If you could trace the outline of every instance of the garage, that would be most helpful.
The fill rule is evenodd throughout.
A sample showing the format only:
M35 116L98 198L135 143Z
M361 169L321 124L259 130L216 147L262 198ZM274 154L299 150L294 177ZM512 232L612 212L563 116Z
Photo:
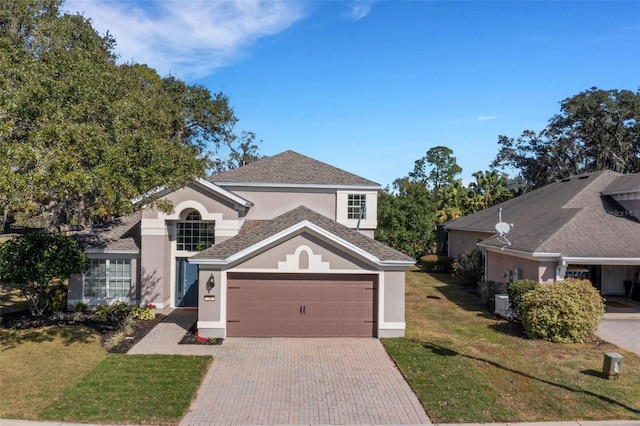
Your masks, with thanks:
M376 337L376 318L377 275L355 274L279 274L229 273L227 283L227 336L235 337Z

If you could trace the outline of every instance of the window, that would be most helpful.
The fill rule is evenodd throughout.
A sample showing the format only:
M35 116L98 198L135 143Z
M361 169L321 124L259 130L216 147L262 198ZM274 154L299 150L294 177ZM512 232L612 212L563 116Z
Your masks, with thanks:
M84 297L89 298L126 298L130 297L131 285L131 261L128 259L90 259L90 269L83 274L84 284Z
M366 219L366 194L348 194L347 213L347 219ZM362 215L359 214L362 210Z
M190 251L201 251L214 245L215 239L215 222L203 222L200 215L197 211L192 211L187 216L185 221L178 222L177 227L177 250Z

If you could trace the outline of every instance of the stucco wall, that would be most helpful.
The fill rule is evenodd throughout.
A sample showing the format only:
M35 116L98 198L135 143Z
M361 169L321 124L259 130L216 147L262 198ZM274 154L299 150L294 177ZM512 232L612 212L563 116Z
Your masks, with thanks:
M277 270L285 272L289 269L296 267L298 260L295 255L296 251L301 247L307 247L307 269L311 272L321 272L347 270L373 270L367 264L351 255L344 250L333 246L308 232L305 232L270 248L265 252L256 255L235 266L236 269L264 269Z
M205 189L194 183L188 185L166 195L161 199L169 201L173 204L176 213L180 213L178 206L182 203L189 202L194 202L202 205L207 212L214 212L221 213L225 219L237 219L239 214L234 208L233 204L227 200L217 195L211 191ZM153 209L147 209L143 211L143 219L156 219L163 214Z
M462 255L468 250L478 249L477 243L482 240L494 235L490 233L454 230L448 230L448 243L449 256L456 259L461 259Z
M169 241L167 235L143 235L141 240L143 249L141 256L141 300L142 304L153 303L161 307L170 306L171 297L170 286L171 266L170 253L171 253Z
M555 279L555 270L556 264L552 262L540 262L511 255L505 252L486 251L487 263L486 280L507 283L514 278L513 273L516 269L520 269L520 279L529 279L543 282ZM512 271L511 278L507 271Z
M383 275L383 284L384 288L382 294L382 315L379 315L378 332L378 337L402 337L406 328L405 319L405 271L385 271Z
M314 191L291 188L274 189L264 188L253 188L250 190L240 187L225 187L237 195L252 202L254 204L248 212L246 218L253 220L266 220L271 219L303 205L325 216L335 220L336 200L335 191L323 190Z

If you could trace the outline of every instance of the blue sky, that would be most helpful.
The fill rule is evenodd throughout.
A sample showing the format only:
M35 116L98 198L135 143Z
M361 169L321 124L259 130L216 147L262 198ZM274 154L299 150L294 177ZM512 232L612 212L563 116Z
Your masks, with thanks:
M116 39L121 60L148 64L162 75L171 74L228 95L239 121L236 130L254 131L261 142L260 153L268 156L291 149L386 185L412 171L414 162L430 148L441 144L453 149L466 184L477 170L487 170L498 151L498 135L518 136L526 129L540 131L559 109L559 102L589 88L637 90L640 85L640 1L308 1L173 1L67 0L65 9L88 16L99 33L110 32Z

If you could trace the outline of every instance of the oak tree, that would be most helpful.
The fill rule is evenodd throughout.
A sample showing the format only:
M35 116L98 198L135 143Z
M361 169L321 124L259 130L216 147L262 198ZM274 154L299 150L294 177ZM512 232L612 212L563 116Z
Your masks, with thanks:
M539 187L571 175L607 169L625 173L640 173L640 90L634 92L630 90L602 90L594 87L560 102L560 113L550 119L546 127L538 133L527 129L516 139L501 135L498 140L500 149L491 167L517 170L527 186L526 190Z
M89 20L80 15L60 12L62 0L0 0L0 104L0 211L5 221L13 215L26 224L45 226L60 224L89 224L128 214L137 209L136 199L152 204L158 203L153 194L160 187L177 188L191 179L204 176L212 165L211 153L231 138L237 120L226 96L220 93L212 95L205 86L188 84L174 77L161 77L150 67L131 63L118 65L113 50L116 42L109 34L101 35L94 30Z

